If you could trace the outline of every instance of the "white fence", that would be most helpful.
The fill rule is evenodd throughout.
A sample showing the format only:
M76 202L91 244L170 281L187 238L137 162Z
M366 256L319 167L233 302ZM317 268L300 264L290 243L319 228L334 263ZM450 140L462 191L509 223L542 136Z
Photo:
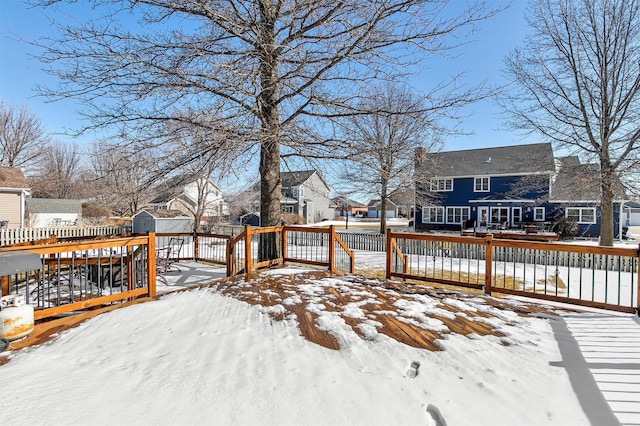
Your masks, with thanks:
M92 237L106 235L120 235L124 233L124 227L120 226L89 226L87 227L58 227L36 228L22 228L4 229L0 230L0 246L5 246L7 245L39 240L55 236L59 238L86 237Z

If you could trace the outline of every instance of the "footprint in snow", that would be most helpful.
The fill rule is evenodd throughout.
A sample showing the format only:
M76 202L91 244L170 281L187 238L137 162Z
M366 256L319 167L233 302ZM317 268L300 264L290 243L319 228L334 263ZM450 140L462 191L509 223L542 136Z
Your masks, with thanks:
M436 426L447 426L446 422L442 415L437 407L431 404L429 404L426 409L427 412L431 417L434 423L430 423L430 424L434 424Z

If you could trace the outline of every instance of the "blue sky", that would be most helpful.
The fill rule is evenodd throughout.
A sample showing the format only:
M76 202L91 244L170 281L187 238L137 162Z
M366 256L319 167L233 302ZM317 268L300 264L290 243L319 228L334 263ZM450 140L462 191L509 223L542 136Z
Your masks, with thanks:
M73 143L69 136L59 135L66 128L79 127L78 105L71 100L52 103L47 103L36 95L33 89L36 84L56 85L56 81L42 71L43 65L28 55L36 53L29 45L19 39L34 40L52 32L49 22L41 9L31 9L22 0L1 0L0 5L0 100L6 104L24 105L41 119L47 132L52 133L54 139ZM490 5L498 7L511 3L510 7L495 17L478 25L473 41L457 51L454 58L433 60L420 78L428 88L431 83L428 76L444 76L466 71L469 84L482 81L497 85L504 82L502 71L504 57L517 45L523 41L527 30L524 18L526 0L490 0ZM445 141L445 150L452 150L499 146L539 141L534 138L524 139L521 134L499 129L503 124L500 117L500 109L489 101L482 101L465 109L464 114L472 114L464 122L463 128L473 135L449 137ZM82 144L93 141L89 135L75 142ZM452 0L464 4L465 0Z

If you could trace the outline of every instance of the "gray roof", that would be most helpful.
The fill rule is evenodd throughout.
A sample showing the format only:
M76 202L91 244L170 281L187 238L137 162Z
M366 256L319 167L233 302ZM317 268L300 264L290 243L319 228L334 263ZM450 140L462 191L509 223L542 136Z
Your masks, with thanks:
M533 144L475 149L452 151L428 154L423 164L422 172L429 177L460 177L490 175L518 175L540 173L552 173L554 169L553 151L550 143Z
M154 217L158 219L184 218L190 219L191 218L180 210L160 209L155 210L149 209L144 209L135 215L139 214L143 211Z
M382 199L371 199L367 206L370 207L376 207L381 206L382 201L380 200ZM387 208L392 207L397 207L396 203L395 203L389 199L387 199Z
M601 193L600 168L598 164L591 163L587 164L580 164L580 159L576 156L570 156L566 157L561 157L556 159L556 174L552 183L550 197L552 201L562 202L565 201L579 201L600 202L601 198ZM617 199L626 199L624 188L620 181L616 181L614 185L614 197Z
M80 200L68 199L57 199L35 198L30 198L26 199L27 209L30 213L63 213L82 214L82 204Z
M294 187L300 186L302 184L311 177L311 175L316 172L313 170L305 170L303 171L281 172L282 186L283 188Z
M335 197L331 200L333 203L342 207L361 207L365 206L365 204L355 200L349 198L345 196L338 196L336 197Z

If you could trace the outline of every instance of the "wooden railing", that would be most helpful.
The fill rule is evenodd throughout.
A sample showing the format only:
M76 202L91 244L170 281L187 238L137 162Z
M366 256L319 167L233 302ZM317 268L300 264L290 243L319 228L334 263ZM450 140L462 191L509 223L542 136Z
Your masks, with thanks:
M0 229L0 246L4 246L31 241L44 239L55 236L59 238L86 237L91 237L111 235L121 235L125 233L124 227L120 226L90 226L84 227L68 226L62 227L32 228L22 228Z
M35 307L35 320L52 316L143 296L155 297L156 291L155 234L147 236L26 246L17 248L0 248L0 252L17 250L40 255L42 266L41 270L22 271L2 277L0 288L0 295L18 294L25 297L25 302Z
M637 312L640 306L640 248L625 248L592 246L499 239L495 239L490 235L483 238L432 234L398 233L387 231L386 276L390 279L397 278L471 288L481 290L490 295L496 293L510 294L600 308L629 312Z
M288 263L304 264L325 267L332 272L342 271L352 273L355 269L355 261L353 252L347 247L337 234L333 225L328 228L316 228L286 225L281 227L254 228L247 226L243 232L229 241L229 275L253 271L261 268Z

